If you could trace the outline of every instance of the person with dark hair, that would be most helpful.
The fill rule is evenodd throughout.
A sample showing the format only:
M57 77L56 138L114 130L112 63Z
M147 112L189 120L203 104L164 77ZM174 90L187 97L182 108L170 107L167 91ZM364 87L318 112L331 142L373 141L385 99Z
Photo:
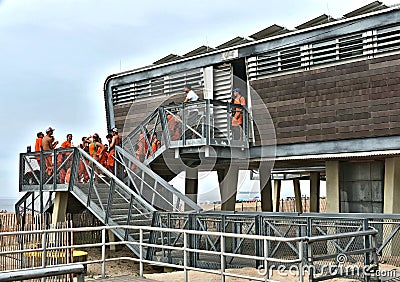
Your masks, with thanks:
M66 142L65 140L61 145L61 148L68 148L72 147L72 138L73 138L72 134L67 134L66 138Z
M80 183L84 183L88 182L89 178L88 172L87 172L85 164L83 160L83 159L80 158L79 162L78 171L78 180ZM79 148L83 150L87 153L89 154L89 142L87 141L87 137L82 137L82 142L83 143L79 144Z
M35 152L43 151L42 150L42 141L44 136L43 132L38 132L37 134L37 138L35 142Z
M149 152L150 155L155 153L161 146L161 141L157 138L157 134L155 131L152 136L151 144L151 148L152 150L153 151Z
M197 129L194 127L197 121L198 117L198 110L196 105L190 105L185 108L187 109L186 126L192 127L189 129L185 128L185 138L188 139L191 137L194 139L196 136L193 131ZM186 92L186 96L184 102L185 103L194 102L198 100L199 98L197 94L193 91L190 85L185 85L184 90L185 94Z
M70 171L71 165L71 161L68 161L68 162L64 164L65 159L66 161L67 155L70 153L64 152L59 152L57 156L57 166L59 169L59 179L60 183L65 183L65 179L70 177L66 177L69 168ZM61 148L68 148L72 147L72 134L67 134L66 139L68 139L61 144ZM67 184L70 181L68 180Z
M234 140L240 140L242 136L241 137L243 122L243 113L241 108L237 107L238 105L243 106L247 105L246 104L245 98L241 95L241 91L240 88L235 88L233 91L233 104L237 106L235 107L234 105L233 109L233 113L231 125L232 125L232 135Z
M90 156L94 158L96 161L100 161L101 158L104 150L104 145L101 143L99 135L96 133L94 134L93 134L92 138L86 140L89 142L90 142L89 147L89 152Z
M79 143L79 148L80 148L86 152L87 153L89 153L89 146L90 142L87 141L87 137L82 137L81 141L83 142L80 145Z

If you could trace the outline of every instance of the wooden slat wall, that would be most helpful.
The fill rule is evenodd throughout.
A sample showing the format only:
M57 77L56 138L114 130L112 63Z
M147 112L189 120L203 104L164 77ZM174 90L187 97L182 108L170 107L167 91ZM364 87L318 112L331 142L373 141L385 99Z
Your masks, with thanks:
M276 130L277 144L284 144L357 138L398 135L400 130L400 54L381 58L351 63L298 73L268 78L251 82L251 84L268 108ZM256 120L262 121L265 117L265 113L253 109L253 114ZM256 139L260 144L259 135L256 133Z
M182 89L182 92L173 96L155 97L153 99L149 100L136 101L132 103L128 103L120 105L114 106L114 115L115 123L117 127L120 131L124 130L124 134L128 134L143 122L144 119L148 116L161 105L167 105L170 103L181 103L185 100L186 95ZM203 97L203 92L199 90L194 90L201 100Z

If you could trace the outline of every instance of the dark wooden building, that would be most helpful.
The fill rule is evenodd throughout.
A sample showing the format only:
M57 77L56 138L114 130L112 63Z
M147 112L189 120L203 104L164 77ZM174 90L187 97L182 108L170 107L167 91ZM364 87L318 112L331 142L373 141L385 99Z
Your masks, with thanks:
M400 43L400 10L396 7L388 7L377 1L349 13L338 19L323 15L299 26L294 30L288 30L275 24L246 38L237 37L215 48L202 46L182 56L171 54L146 67L109 76L104 85L108 127L119 127L126 135L140 124L156 107L184 100L183 85L190 84L202 99L225 101L230 98L232 89L240 87L248 102L247 106L252 117L249 124L248 168L259 169L260 178L266 180L261 184L264 210L271 210L273 205L271 182L264 178L269 178L271 171L265 171L260 164L274 162L272 169L275 188L275 198L279 197L280 179L294 178L295 193L299 192L299 179L311 179L311 206L313 211L318 211L319 182L326 179L328 212L373 212L400 213L400 206L394 203L400 199ZM274 150L273 156L263 153L272 146Z

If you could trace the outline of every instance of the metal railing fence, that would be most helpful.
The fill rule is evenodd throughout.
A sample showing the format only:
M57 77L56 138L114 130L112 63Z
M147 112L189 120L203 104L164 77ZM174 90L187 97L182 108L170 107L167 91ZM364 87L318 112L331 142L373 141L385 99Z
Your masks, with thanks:
M35 248L7 251L1 251L0 256L19 254L25 256L31 253L40 253L43 259L54 255L58 252L64 252L75 249L96 247L101 248L101 259L88 260L79 264L85 264L102 263L102 277L106 277L106 263L113 260L128 259L139 263L139 276L144 277L144 264L172 267L184 270L184 281L188 281L188 271L191 270L216 274L221 276L221 281L225 281L226 276L258 281L270 281L270 274L274 275L274 270L277 266L289 265L297 269L298 281L302 281L306 278L302 270L307 270L310 279L326 279L322 277L314 277L314 272L309 270L315 270L314 261L324 259L321 255L317 257L312 251L313 245L319 242L332 242L349 238L361 238L365 243L351 252L341 252L342 255L360 255L363 259L363 267L369 270L368 277L372 276L379 266L376 257L375 237L378 232L374 228L362 231L316 236L299 236L286 238L271 236L192 230L137 226L101 226L103 227L54 229L14 232L1 232L0 237L13 236L23 236L29 234L40 234L43 239L43 244ZM55 247L50 244L52 239L60 232L73 234L77 232L86 232L90 230L95 231L101 230L102 238L101 243L60 246ZM229 249L229 242L235 239L255 240L264 248L264 252L258 255L244 254L238 254ZM144 241L144 235L148 232L161 232L167 237L169 233L182 234L183 245L179 247L157 243L149 243ZM266 247L270 242L290 243L298 246L299 252L295 257L273 258L268 252ZM248 261L259 261L261 266L254 270L254 275L245 275L228 271L227 261L232 258L238 258ZM161 250L165 249L179 253L181 258L180 262L172 263L147 259L145 253L146 248ZM138 257L106 258L106 246L121 245L134 245L139 251ZM130 241L106 242L107 230L124 230L134 230L139 233L139 240L135 242ZM212 236L221 240L220 249L212 251L199 248L191 243L194 236ZM193 255L218 256L220 263L219 269L211 269L193 265L190 260ZM326 257L335 257L338 253L332 252L324 255ZM46 260L43 260L42 267L46 267Z
M260 212L256 213L244 212L221 212L205 212L189 214L169 213L156 212L152 226L216 232L226 232L247 235L275 236L284 238L302 236L322 236L341 233L365 231L371 226L379 231L376 237L377 251L379 259L389 265L400 268L400 214L349 214L305 213L301 214L295 213L274 213ZM327 243L321 242L315 243L312 250L314 255L325 254L329 252L351 252L365 243L359 238L348 238ZM274 242L269 242L267 248L269 255L279 258L299 255L298 247L290 243ZM234 253L260 254L264 248L254 241L241 238L230 242L230 247ZM198 236L191 242L203 250L218 251L221 243L218 238L213 238L209 236ZM172 234L168 237L164 237L160 234L154 233L150 240L162 240L165 245L182 246L182 234ZM194 264L217 268L219 266L216 258L212 259L199 256L192 257ZM171 262L176 259L173 254L168 252L163 254L158 254L159 258ZM228 262L229 267L243 267L243 261L233 259ZM360 268L363 261L350 255L348 259L352 262L357 261ZM257 266L258 262L254 261L253 266ZM327 260L315 264L324 264ZM334 258L328 259L333 262Z

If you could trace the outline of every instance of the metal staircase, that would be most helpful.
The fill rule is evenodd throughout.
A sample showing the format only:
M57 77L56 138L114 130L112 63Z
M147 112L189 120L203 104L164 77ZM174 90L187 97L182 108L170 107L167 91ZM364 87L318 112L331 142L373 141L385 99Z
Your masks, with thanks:
M221 137L213 123L212 109L217 106L229 116L232 106L216 101L205 100L188 105L169 105L156 110L125 138L122 147L115 148L115 156L116 164L114 174L109 171L85 152L78 148L59 149L50 151L24 153L20 154L20 185L19 190L26 193L16 205L16 211L18 215L25 215L29 210L33 213L42 213L51 207L54 193L59 192L67 192L82 205L95 215L104 224L112 226L134 225L139 226L151 226L154 212L158 210L173 212L193 211L200 212L202 208L167 182L185 168L181 163L174 160L174 153L178 150L188 147L214 146L227 146L241 148L248 147L247 133L244 131L242 140L231 140L229 134ZM140 235L136 233L122 228L115 231L115 235L122 240L135 241ZM197 109L198 117L194 123L188 120L188 111L193 109L193 105ZM152 139L155 134L161 141L161 147L152 148ZM140 254L136 246L129 246L135 253ZM243 110L246 114L245 121L247 123L247 111ZM144 234L148 238L151 234Z

